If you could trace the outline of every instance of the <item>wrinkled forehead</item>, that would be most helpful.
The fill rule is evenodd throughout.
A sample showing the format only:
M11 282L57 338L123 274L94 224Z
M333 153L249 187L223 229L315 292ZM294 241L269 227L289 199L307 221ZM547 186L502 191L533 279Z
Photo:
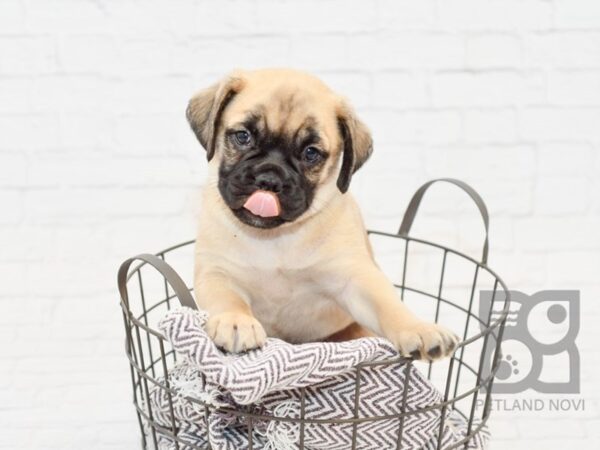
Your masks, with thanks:
M324 147L332 147L336 145L338 133L336 113L336 99L331 93L320 89L312 89L308 87L284 85L266 86L262 84L255 85L250 83L238 93L224 113L224 121L229 127L242 126L248 128L253 132L266 132L282 136L299 138L310 137L319 141Z

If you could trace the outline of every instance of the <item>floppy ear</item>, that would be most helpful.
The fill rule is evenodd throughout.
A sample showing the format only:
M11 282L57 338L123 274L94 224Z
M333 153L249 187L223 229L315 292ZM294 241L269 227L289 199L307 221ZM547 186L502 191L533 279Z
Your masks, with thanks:
M353 174L364 164L371 154L373 149L371 135L366 125L357 118L355 112L348 106L343 103L338 114L338 126L342 141L343 158L340 173L338 177L337 184L339 189L343 194L347 191Z
M217 136L222 114L229 103L233 98L242 88L244 83L242 77L235 75L228 77L223 81L197 93L189 102L186 111L186 115L189 123L198 140L207 152L207 158L209 162L214 157Z

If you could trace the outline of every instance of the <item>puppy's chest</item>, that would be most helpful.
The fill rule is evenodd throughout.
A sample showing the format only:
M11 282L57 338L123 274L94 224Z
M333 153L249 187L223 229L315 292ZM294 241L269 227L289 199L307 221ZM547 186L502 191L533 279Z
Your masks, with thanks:
M304 342L322 338L333 333L344 326L339 324L340 309L335 300L340 294L343 287L314 268L294 269L281 267L271 270L260 270L256 271L252 277L247 277L244 283L253 313L264 327L268 335L282 338L292 342Z
M247 262L243 264L238 275L252 303L268 303L274 306L278 304L283 305L313 294L318 291L324 294L335 288L326 282L327 277L319 268L318 263L310 261L307 255L297 254L292 255L272 254L270 258L265 254L255 258L250 257Z
M326 269L326 265L319 252L314 252L309 248L305 249L288 246L267 245L252 254L246 253L245 258L241 261L236 278L240 281L243 288L250 301L253 311L264 322L276 321L284 316L294 315L300 310L318 310L328 306L331 302L343 288L343 282Z
M308 276L318 274L318 269L321 258L320 253L309 247L304 246L291 238L281 238L264 241L258 240L247 240L231 247L231 255L235 254L235 265L240 276L248 283L253 283L259 286L263 286L265 281L272 281L266 284L273 288L275 284L279 285L287 283L297 282Z

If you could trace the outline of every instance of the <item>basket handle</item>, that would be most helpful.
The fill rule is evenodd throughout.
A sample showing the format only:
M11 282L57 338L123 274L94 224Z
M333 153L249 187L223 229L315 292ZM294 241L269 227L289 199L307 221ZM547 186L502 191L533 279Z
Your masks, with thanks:
M189 307L193 309L197 309L197 305L184 282L171 266L162 259L152 254L141 254L124 261L121 265L118 272L118 288L122 299L129 309L127 284L129 268L137 260L147 263L155 268L165 279L174 291L182 306Z
M447 182L456 185L469 195L478 208L483 220L485 229L485 239L483 247L483 251L481 261L483 265L487 264L489 243L488 237L489 231L489 217L487 208L481 196L470 186L466 183L460 180L451 178L442 178L429 181L420 187L415 193L410 201L405 213L398 233L400 236L407 237L409 233L424 194L431 185L439 181Z

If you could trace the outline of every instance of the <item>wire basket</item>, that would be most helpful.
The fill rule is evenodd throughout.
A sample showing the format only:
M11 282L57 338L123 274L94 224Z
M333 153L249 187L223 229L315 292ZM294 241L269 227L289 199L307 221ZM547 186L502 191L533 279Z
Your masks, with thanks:
M464 182L452 179L438 179L424 184L411 199L397 234L374 231L368 231L378 263L395 284L403 301L422 318L436 322L440 319L463 339L449 358L434 364L397 357L382 364L404 364L407 375L411 365L418 366L442 394L443 400L433 407L441 412L436 449L467 448L471 440L486 424L491 412L491 390L501 357L500 346L510 302L510 294L504 282L487 264L489 219L486 207L480 196ZM193 240L163 250L155 255L143 254L127 260L121 266L117 277L126 334L125 349L129 361L134 403L141 433L142 449L157 449L160 436L167 436L177 449L211 449L210 443L201 446L182 440L179 435L180 425L174 413L176 395L181 395L169 383L168 372L177 364L177 355L155 325L170 308L180 304L196 308L192 296ZM470 196L480 211L485 227L485 240L480 261L442 245L408 236L424 193L435 181L445 181L458 186ZM304 430L306 425L314 422L334 425L351 424L355 432L362 422L395 419L400 423L397 449L401 448L402 424L409 415L419 414L419 410L405 411L405 394L401 410L392 417L356 417L342 420L306 419L303 404L298 418L215 407L193 398L185 399L203 405L207 426L209 415L218 410L244 419L248 425L249 448L253 449L252 425L258 421L292 422L298 425L300 432L298 449L304 450ZM467 431L463 439L449 447L443 447L441 438L446 413L451 410L460 414L467 423ZM169 427L156 422L149 394L156 389L162 390L167 397L171 420ZM481 301L476 314L476 293L486 291L490 300L485 306ZM355 399L361 394L357 375ZM352 450L359 449L354 436ZM354 370L358 373L364 365L358 365Z

